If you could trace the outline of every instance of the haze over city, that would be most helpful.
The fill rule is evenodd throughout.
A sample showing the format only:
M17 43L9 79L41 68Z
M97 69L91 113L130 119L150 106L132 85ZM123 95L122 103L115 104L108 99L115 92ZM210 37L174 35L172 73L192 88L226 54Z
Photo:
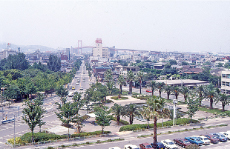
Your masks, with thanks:
M228 1L114 1L78 1L53 1L55 0L41 1L36 0L30 1L19 0L17 1L0 1L0 42L10 43L20 45L40 45L55 48L61 47L65 48L70 46L77 47L77 41L82 40L82 46L95 46L95 38L102 38L103 42L103 46L128 49L143 50L193 52L229 52L230 42L230 2Z

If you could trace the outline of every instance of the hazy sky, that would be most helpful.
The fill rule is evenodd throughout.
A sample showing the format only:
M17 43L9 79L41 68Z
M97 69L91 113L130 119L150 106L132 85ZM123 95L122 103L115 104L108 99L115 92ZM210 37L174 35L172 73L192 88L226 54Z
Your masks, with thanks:
M0 0L0 42L4 42L21 45L42 45L55 48L62 47L77 47L78 40L82 40L83 46L94 46L96 38L102 38L103 46L132 49L142 50L171 51L203 51L230 52L230 1L168 1L142 1L105 0L103 1L71 0L67 1L47 0L42 1L36 0L17 0L13 1L7 0Z

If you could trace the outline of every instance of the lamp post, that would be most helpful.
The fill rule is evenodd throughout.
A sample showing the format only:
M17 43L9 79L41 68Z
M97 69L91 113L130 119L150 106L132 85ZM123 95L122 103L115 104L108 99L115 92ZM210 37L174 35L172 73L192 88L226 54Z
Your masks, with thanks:
M173 106L174 111L173 114L173 127L175 125L176 111L176 109L177 99L174 99L173 102L174 105Z

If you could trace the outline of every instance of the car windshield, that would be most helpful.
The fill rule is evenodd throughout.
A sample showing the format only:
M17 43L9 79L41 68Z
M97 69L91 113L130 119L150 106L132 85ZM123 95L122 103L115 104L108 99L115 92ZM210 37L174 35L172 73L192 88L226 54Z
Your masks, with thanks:
M190 142L186 140L186 141L183 142L185 143L190 143Z
M146 148L152 148L152 146L150 145L146 145Z
M196 138L198 139L194 139L197 141L201 141L200 138Z
M220 135L222 137L226 137L224 135Z
M168 145L173 145L175 143L171 142L167 142Z
M215 136L212 137L215 139L217 139L217 137Z
M208 138L204 138L204 140L210 140Z

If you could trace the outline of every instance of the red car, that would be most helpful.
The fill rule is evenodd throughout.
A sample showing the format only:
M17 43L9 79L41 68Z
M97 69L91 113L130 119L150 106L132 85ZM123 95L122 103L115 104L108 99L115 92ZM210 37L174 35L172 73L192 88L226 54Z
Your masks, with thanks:
M141 149L153 149L153 147L148 143L141 143L143 144L139 144L140 148Z
M173 139L174 143L180 146L185 148L187 146L192 144L187 140L185 139L174 139L174 141Z
M146 92L151 93L153 92L150 90L146 90Z
M208 138L211 142L211 143L215 144L219 143L219 139L215 136L210 134L203 134L205 135L201 135L199 136L204 136Z

